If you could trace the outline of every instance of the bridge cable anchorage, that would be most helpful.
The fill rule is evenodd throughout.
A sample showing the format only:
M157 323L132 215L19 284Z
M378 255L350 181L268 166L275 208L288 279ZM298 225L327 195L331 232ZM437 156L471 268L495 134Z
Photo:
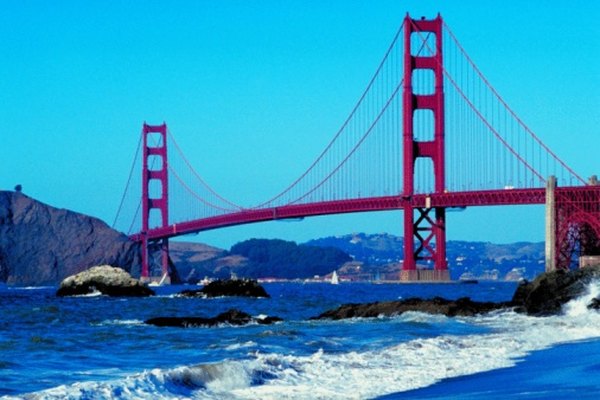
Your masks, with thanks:
M270 204L279 199L289 192L304 178L309 174L330 149L347 127L366 97L380 73L383 67L394 47L404 27L404 21L403 21L397 31L384 56L364 91L348 116L329 143L312 164L308 168L304 173L293 182L285 189L270 199L250 208L254 209L258 209Z
M137 161L139 154L141 146L142 138L142 132L140 134L138 142L133 160L128 178L126 182L125 189L122 195L112 226L112 228L115 228L118 219L124 203L126 195L128 191Z
M170 137L178 152L189 169L192 173L207 190L217 198L227 204L238 210L243 210L244 207L234 203L223 197L219 194L209 185L206 182L197 172L192 166L180 147L172 134L168 128L167 133L169 137ZM178 178L187 189L190 191L192 190L184 184L180 178ZM177 176L174 171L169 164L169 169ZM231 209L219 208L228 211L231 211ZM204 204L210 205L209 202ZM220 207L212 206L216 208Z
M294 204L302 200L312 194L333 176L348 160L356 151L370 134L385 112L391 103L398 93L404 82L404 80L402 79L390 96L386 103L375 119L365 133L352 149L340 163L320 182L308 192L304 194L300 197L295 200L286 204L289 205Z
M471 58L466 52L448 25L443 20L442 22L443 26L445 27L450 36L458 47L461 52L475 71L496 97L504 106L509 113L513 116L519 125L523 127L528 134L553 158L571 174L575 178L585 185L586 181L580 176L561 159L546 145L541 140L522 120L512 109L489 82Z
M493 127L489 122L482 114L474 105L470 100L464 93L443 65L440 65L443 71L445 76L449 79L452 84L471 108L481 120L496 137L511 153L542 182L545 182L545 178L540 174L522 157L515 151ZM418 31L415 26L415 30L423 40L422 32ZM428 43L426 45L430 51L432 51ZM411 24L414 25L411 20Z

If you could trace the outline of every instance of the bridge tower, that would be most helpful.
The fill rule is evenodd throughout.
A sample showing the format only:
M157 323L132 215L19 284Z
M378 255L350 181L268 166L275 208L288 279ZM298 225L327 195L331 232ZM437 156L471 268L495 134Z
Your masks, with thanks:
M445 211L443 207L432 207L428 204L424 207L415 207L411 202L415 193L415 163L420 158L429 158L433 164L434 193L443 193L445 189L444 122L443 64L442 53L442 19L440 15L432 20L421 19L416 21L407 15L404 22L404 73L403 96L403 197L409 200L404 208L404 261L401 279L406 280L430 279L439 280L449 279L446 256ZM415 92L413 84L415 75L433 72L432 87L427 93ZM418 261L434 262L434 274L421 278L416 267ZM419 126L422 120L415 117L415 113L421 110L429 110L433 115L433 123ZM415 134L432 128L434 132L427 132L428 140L417 140ZM426 54L420 55L424 49Z
M167 128L166 124L154 126L143 123L143 154L142 187L142 258L141 279L147 281L149 280L151 254L148 249L152 247L147 237L147 233L150 228L150 218L152 210L159 210L162 228L168 226L168 181L167 146ZM161 252L162 275L168 274L169 257L168 252L168 238L158 240Z

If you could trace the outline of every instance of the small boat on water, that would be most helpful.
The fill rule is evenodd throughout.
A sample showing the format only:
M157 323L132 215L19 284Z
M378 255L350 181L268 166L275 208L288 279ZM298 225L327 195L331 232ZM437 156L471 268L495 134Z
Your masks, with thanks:
M331 279L330 283L335 285L339 284L339 279L336 271L333 271L331 278Z
M157 281L153 281L149 283L148 282L148 286L154 287L163 286L168 276L168 274L169 273L165 272L160 280L161 281L155 282Z
M213 282L213 279L210 278L206 276L196 284L203 286L206 286L212 282Z
M470 272L464 272L459 278L459 283L468 284L474 284L478 283L478 279L476 279L474 275Z

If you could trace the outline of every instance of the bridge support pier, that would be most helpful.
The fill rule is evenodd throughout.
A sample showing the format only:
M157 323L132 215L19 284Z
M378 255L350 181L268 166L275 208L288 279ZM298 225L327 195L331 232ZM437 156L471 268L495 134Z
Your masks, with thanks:
M545 221L545 271L548 272L554 271L556 268L556 203L555 191L556 187L556 176L551 176L547 179L546 186Z
M411 205L404 208L404 261L400 278L404 281L432 281L449 280L446 257L445 212L445 208L430 208L415 207ZM424 261L429 264L433 263L433 270L417 270L417 261Z

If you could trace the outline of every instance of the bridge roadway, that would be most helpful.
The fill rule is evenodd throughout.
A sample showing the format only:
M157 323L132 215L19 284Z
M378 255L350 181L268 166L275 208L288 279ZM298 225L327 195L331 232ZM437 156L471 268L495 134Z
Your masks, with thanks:
M455 192L450 192L435 194L421 194L408 197L400 195L329 201L256 209L245 209L227 214L173 224L163 227L152 228L147 233L147 240L154 240L172 237L225 227L267 221L300 218L312 216L374 211L393 210L401 209L405 206L411 204L415 207L463 207L480 206L544 204L546 197L546 188L532 188L530 189L513 189ZM562 191L574 192L590 190L597 191L600 197L600 186L585 186L581 187L562 187L556 188L557 194ZM142 233L138 233L131 236L132 240L142 240Z

